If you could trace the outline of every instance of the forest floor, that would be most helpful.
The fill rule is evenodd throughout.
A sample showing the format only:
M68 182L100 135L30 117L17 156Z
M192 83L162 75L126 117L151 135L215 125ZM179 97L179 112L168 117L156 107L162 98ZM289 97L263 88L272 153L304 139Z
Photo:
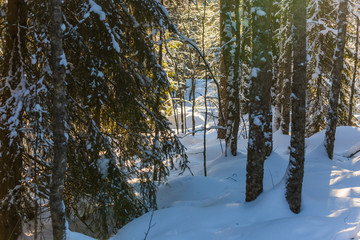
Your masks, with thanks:
M239 141L238 155L225 157L221 149L219 141L216 137L216 130L210 130L207 134L207 164L208 176L204 178L203 167L203 132L197 132L195 136L188 135L181 139L187 150L193 175L186 171L181 177L176 170L172 172L168 184L160 186L158 194L158 210L144 215L124 226L112 240L253 240L275 239L280 240L304 240L340 240L360 239L360 153L350 156L360 150L360 128L352 127L337 127L334 160L329 160L323 146L324 130L306 139L306 150L305 171L302 195L302 207L299 215L291 212L285 199L285 182L284 177L288 165L290 137L277 132L274 135L274 150L270 157L266 159L264 170L264 191L254 202L245 202L246 162L246 152L247 140L243 139ZM197 115L197 124L201 124L202 116Z
M199 131L194 136L190 135L182 137L182 142L187 148L191 170L194 176L187 170L182 176L175 170L171 172L168 184L159 186L158 199L158 210L144 215L134 220L119 230L112 240L262 240L266 239L287 240L341 240L360 239L360 152L352 154L360 150L360 128L354 127L337 127L334 160L327 158L323 145L324 131L316 134L306 140L306 150L305 171L302 195L302 207L299 215L291 212L285 199L285 182L284 177L288 165L290 136L283 135L279 132L274 133L274 150L270 157L265 161L264 174L264 191L254 202L245 202L246 162L246 155L247 139L240 139L238 146L238 155L225 157L216 134L216 130L207 131L207 170L208 176L204 178L203 167L203 132ZM68 231L67 238L71 240L88 240L93 239L82 234ZM197 128L201 128L203 118L199 113L196 117ZM50 228L46 228L49 232L44 232L45 239L52 239ZM33 239L24 235L20 239Z
M238 153L236 157L232 156L225 157L223 152L224 144L219 142L215 129L207 131L207 177L204 177L203 146L203 131L196 132L195 136L189 135L182 135L182 143L186 146L192 172L194 176L188 170L181 176L177 170L172 171L167 184L159 186L158 197L158 210L144 215L134 220L119 230L112 240L262 240L266 239L287 240L341 240L360 239L360 151L360 127L337 127L334 160L330 160L327 156L323 145L324 131L318 133L306 139L306 153L301 212L297 215L291 212L285 199L285 174L289 160L289 152L290 136L282 135L279 131L274 133L274 144L272 153L265 162L264 173L264 191L254 202L245 202L247 139L240 139L238 145ZM195 114L196 128L201 130L204 122L203 106L199 106ZM93 239L79 233L68 231L68 240L86 240ZM187 127L191 126L191 107L187 105ZM196 97L200 103L203 93L196 92ZM215 121L211 117L208 126L213 126ZM197 89L204 89L203 83L198 83ZM215 115L214 108L210 108L209 115ZM210 95L214 95L214 89L210 89ZM174 124L174 119L170 117L169 121ZM50 231L46 239L51 239Z

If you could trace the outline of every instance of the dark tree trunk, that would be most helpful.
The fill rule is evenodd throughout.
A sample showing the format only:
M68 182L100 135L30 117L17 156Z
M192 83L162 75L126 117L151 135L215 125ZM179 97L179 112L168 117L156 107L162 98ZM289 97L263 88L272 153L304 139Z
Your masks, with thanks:
M67 135L66 131L67 111L66 112L67 105L65 75L66 60L63 49L62 36L62 18L61 1L55 0L50 0L50 35L51 51L50 64L52 72L53 96L52 127L53 131L54 151L50 191L50 208L52 223L54 240L59 240L66 239L65 230L65 209L63 201L63 193L66 170L67 158Z
M22 159L23 148L22 145L22 136L21 129L23 108L21 109L16 120L11 121L13 109L17 108L19 103L17 101L10 103L5 103L12 95L10 89L5 82L1 82L1 87L4 87L1 94L0 105L5 109L1 114L0 127L1 129L0 134L0 208L0 240L16 240L21 232L22 227L20 198L21 196L21 189L15 187L21 185ZM9 0L7 4L7 20L8 26L6 38L6 43L4 51L5 57L5 65L2 74L12 89L16 89L21 80L23 71L22 63L25 52L25 28L20 26L26 26L26 8L23 0ZM12 202L7 198L11 190L11 194Z
M292 72L292 56L293 52L292 47L289 40L287 44L287 45L285 49L286 53L285 52L284 72L284 76L282 92L282 104L281 125L282 133L286 135L289 135L290 115L291 106L290 101L291 86ZM288 34L287 37L291 38L291 26L287 26L288 30ZM288 14L289 17L292 14ZM291 22L293 21L291 16Z
M196 86L196 80L194 76L193 75L191 81L192 87L191 85L192 93L192 134L194 137L195 133L195 129L196 125L195 120L195 108L196 100L195 96Z
M246 196L246 201L251 201L257 198L259 194L263 191L263 186L264 162L266 155L264 130L267 120L266 120L268 111L270 91L272 76L271 32L270 26L271 20L270 16L271 12L272 0L254 0L252 8L257 10L253 12L252 22L253 36L253 65L250 82L250 103L249 126L249 136L247 162Z
M332 83L330 97L328 115L328 122L326 130L324 144L329 158L333 160L333 154L335 138L336 129L338 118L337 109L338 111L338 103L341 85L341 79L342 75L344 54L345 46L345 42L347 23L346 19L348 12L348 0L341 0L340 2L337 22L337 26L338 32L334 57L332 76Z
M292 115L291 120L292 128L291 137L290 160L287 173L288 175L286 190L286 198L290 208L294 213L298 213L300 211L301 203L301 194L304 171L305 149L305 130L306 108L305 104L306 96L306 54L307 56L306 47L306 1L300 0L293 0L292 7L292 11L294 15L294 71L292 85L292 94L291 98L292 104Z
M228 79L231 74L230 72L233 66L234 59L232 59L232 54L231 52L233 43L231 42L232 38L232 17L230 13L233 11L233 0L220 0L220 44L221 48L220 71L221 75L220 82L220 99L222 108L219 114L223 113L224 119L219 115L219 120L218 125L224 127L227 125L228 95L228 90L227 92L228 83ZM226 129L220 128L218 131L218 139L226 139Z
M356 34L356 38L354 59L354 69L351 87L351 91L349 103L349 108L348 125L351 126L352 124L353 104L353 100L355 91L355 85L357 72L358 58L359 37L359 29L360 21L359 17L357 17Z
M240 50L241 46L240 29L241 24L240 23L240 1L236 0L234 4L236 26L235 31L236 43L235 52L234 73L232 97L231 101L233 102L232 118L231 137L230 142L231 154L235 157L237 154L237 146L238 134L240 122L240 95L239 97L240 89L240 81L241 77L240 68Z
M207 70L205 70L205 86L204 95L205 115L204 124L203 143L203 157L204 175L206 178L207 174L207 161L206 148L207 144L206 139L207 130L208 110L207 103L208 83L207 74ZM204 2L204 7L202 23L202 50L205 57L205 23L206 13L206 9L207 5L205 0Z

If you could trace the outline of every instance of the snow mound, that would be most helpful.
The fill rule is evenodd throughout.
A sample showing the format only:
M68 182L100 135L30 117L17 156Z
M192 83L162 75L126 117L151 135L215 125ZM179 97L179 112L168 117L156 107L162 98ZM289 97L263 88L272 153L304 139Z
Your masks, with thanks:
M316 134L306 140L306 157L303 190L302 209L299 214L294 214L289 210L285 197L285 183L284 176L288 164L289 154L288 149L290 138L278 132L274 133L274 153L265 161L264 174L264 191L254 202L245 202L246 160L246 140L239 141L239 147L238 156L232 156L224 157L216 136L216 131L210 131L208 135L207 154L207 163L208 177L203 177L202 133L184 137L183 142L187 147L194 177L187 173L183 176L172 175L168 184L160 187L158 195L159 210L148 213L131 222L121 229L112 239L143 240L148 232L146 240L262 240L266 239L287 240L317 240L330 239L339 240L360 239L360 153L349 158L349 154L354 154L360 147L360 129L355 127L338 127L336 136L334 161L329 160L323 147L324 131Z

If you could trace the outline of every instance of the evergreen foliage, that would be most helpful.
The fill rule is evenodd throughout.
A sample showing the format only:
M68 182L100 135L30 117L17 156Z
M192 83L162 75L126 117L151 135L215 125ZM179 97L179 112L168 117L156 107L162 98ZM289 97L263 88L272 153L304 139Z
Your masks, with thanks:
M63 13L64 49L66 72L68 111L69 115L67 125L69 147L67 153L68 162L64 193L66 210L70 222L81 220L85 226L91 226L87 233L93 232L95 237L104 238L135 217L156 206L156 197L157 182L165 181L170 169L175 167L175 159L180 159L179 169L186 170L187 158L184 152L184 148L171 130L165 117L163 102L167 100L169 84L166 74L157 60L156 46L150 33L176 29L170 21L166 9L157 1L63 1ZM26 1L27 22L31 29L24 40L26 54L20 56L20 64L24 64L17 81L11 84L11 92L8 84L9 76L7 71L2 73L2 116L13 121L2 128L9 130L4 137L18 139L12 142L17 150L9 148L11 154L21 153L19 161L22 165L23 173L17 169L16 173L21 174L21 182L9 187L7 192L8 197L2 195L2 209L6 209L16 202L10 199L17 197L13 194L22 186L21 200L15 203L35 201L26 204L32 206L28 220L46 210L49 193L49 180L52 163L53 133L50 129L53 92L53 86L50 80L51 71L49 65L50 48L48 30L49 12L47 3L38 4L33 1ZM8 168L3 163L2 178L7 178L4 174ZM7 65L9 60L2 57L2 64ZM9 145L2 139L2 147ZM5 41L2 37L2 45L11 42ZM9 6L3 4L4 10ZM3 26L8 27L4 21Z

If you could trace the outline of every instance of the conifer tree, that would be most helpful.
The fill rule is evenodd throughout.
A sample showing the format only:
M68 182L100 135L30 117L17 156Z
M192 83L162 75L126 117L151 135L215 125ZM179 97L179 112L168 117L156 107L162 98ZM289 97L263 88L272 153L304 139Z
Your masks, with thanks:
M130 220L156 206L156 195L157 183L165 181L170 169L175 167L175 160L180 159L179 169L186 170L187 160L183 146L171 130L165 117L163 104L167 99L169 84L166 74L159 63L156 46L150 33L175 31L175 27L171 22L165 8L157 1L113 1L62 1L63 14L56 16L65 21L55 30L64 32L63 44L64 54L57 53L57 60L64 72L65 59L58 56L66 56L66 99L60 103L68 103L66 109L69 114L62 123L62 129L66 123L67 135L62 134L61 141L68 140L69 146L67 151L68 169L64 183L64 203L70 226L74 229L80 221L90 228L87 233L94 232L94 237L106 238ZM2 162L6 160L6 145L11 160L19 159L20 166L15 167L18 175L4 174L12 172L13 160L7 164L1 164L1 177L9 186L1 197L1 211L10 209L10 202L17 206L11 214L18 224L11 224L15 227L21 226L20 218L26 222L34 217L40 220L34 223L39 225L34 234L38 236L41 230L41 212L48 211L50 179L52 166L53 147L57 145L52 129L53 115L62 113L53 111L53 99L60 96L63 90L56 92L57 87L51 79L54 72L50 59L51 54L50 39L51 27L48 22L51 18L49 2L25 1L26 21L31 27L29 34L24 35L26 28L20 28L17 20L16 24L11 24L21 36L15 35L14 46L23 48L12 52L17 56L23 54L24 62L16 58L16 78L12 68L1 73L1 102L2 128L6 130L1 132L1 146ZM15 59L1 56L1 66L11 66L7 63ZM3 41L5 34L1 33L2 44L14 44L9 41ZM10 5L16 0L5 3L5 9ZM6 52L11 53L14 47L10 47ZM1 26L11 26L0 21Z
M23 0L9 0L6 6L7 21L6 30L3 36L5 40L3 51L4 51L4 58L2 63L2 67L0 87L0 175L0 240L16 239L20 233L22 225L21 216L23 215L17 210L21 209L21 197L23 189L21 187L21 179L23 164L23 157L24 147L22 141L23 135L22 128L23 120L22 116L25 109L23 102L27 91L27 81L24 67L25 43L24 41L26 21L26 7Z
M307 136L309 136L324 129L326 125L327 108L330 89L330 83L333 57L333 53L335 49L335 36L334 34L336 26L335 27L336 13L335 9L336 5L333 1L310 1L308 5L308 28L307 32L309 61L308 62L307 78L309 79L307 87L307 109L306 132Z

